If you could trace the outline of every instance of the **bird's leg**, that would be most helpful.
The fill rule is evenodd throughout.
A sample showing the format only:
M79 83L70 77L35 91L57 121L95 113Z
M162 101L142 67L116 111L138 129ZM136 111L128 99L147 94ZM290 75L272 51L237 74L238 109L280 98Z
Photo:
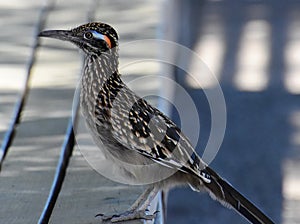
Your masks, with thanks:
M129 210L132 211L134 211L138 209L141 205L142 204L144 204L147 199L150 195L150 194L153 190L154 188L152 187L150 187L146 189L133 204L130 208Z
M154 187L150 187L144 191L142 195L138 198L130 208L129 210L123 213L116 215L109 216L99 215L102 216L102 221L106 221L110 220L112 223L126 221L130 220L139 219L151 220L155 218L157 211L152 214L148 215L147 213L146 215L147 209L150 203L158 193L159 189Z
M143 204L140 205L139 210L143 210L146 211L151 202L155 197L157 194L159 190L159 189L154 187L153 189L152 187L152 189L148 195L148 197L146 197L146 200L144 200Z

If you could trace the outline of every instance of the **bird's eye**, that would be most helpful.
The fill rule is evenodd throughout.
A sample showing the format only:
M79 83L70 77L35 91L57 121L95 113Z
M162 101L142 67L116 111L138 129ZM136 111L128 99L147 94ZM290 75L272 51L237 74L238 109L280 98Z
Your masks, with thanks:
M85 39L89 39L93 38L93 34L90 32L86 32L85 34L84 32L84 37Z

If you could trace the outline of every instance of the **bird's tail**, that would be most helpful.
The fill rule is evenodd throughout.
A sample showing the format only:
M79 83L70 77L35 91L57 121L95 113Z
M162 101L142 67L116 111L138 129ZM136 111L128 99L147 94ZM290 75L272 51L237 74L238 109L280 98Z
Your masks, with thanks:
M243 216L250 222L254 224L274 224L274 222L269 218L259 209L252 203L248 200L215 172L211 168L207 167L203 170L206 176L210 176L210 181L204 182L205 187L207 188L211 196L222 203L224 205L228 207L232 207L239 213Z

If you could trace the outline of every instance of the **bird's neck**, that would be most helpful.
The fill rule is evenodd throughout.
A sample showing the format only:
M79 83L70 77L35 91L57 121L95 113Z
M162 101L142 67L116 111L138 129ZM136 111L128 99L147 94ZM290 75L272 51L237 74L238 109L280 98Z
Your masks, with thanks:
M93 86L97 86L98 90L99 91L106 82L112 75L119 74L118 69L118 55L116 54L103 54L99 56L86 56L85 60L84 61L84 67L82 79L82 82L91 87Z
M99 93L104 91L107 92L107 85L113 82L115 84L122 83L118 70L118 54L109 55L93 56L85 56L84 62L83 73L81 79L81 92L80 96L82 105L86 105L85 108L90 111L94 110L94 105L98 97Z
M85 117L90 117L92 122L94 119L94 114L97 113L101 117L106 117L105 109L104 108L109 106L109 102L111 95L114 91L111 91L117 89L122 88L123 83L121 79L118 70L118 57L119 56L115 55L111 57L96 57L90 56L85 58L84 63L83 73L81 79L80 102L83 113ZM89 125L90 127L94 126L93 122ZM103 109L99 111L99 106ZM105 101L101 100L105 99Z

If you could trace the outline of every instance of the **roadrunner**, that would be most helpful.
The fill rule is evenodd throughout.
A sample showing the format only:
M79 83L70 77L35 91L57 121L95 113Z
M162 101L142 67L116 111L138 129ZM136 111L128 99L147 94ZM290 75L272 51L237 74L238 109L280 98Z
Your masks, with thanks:
M143 99L139 97L124 84L118 71L118 33L109 25L102 23L92 22L70 30L50 30L41 32L38 36L54 38L71 42L81 49L84 53L84 64L80 90L80 107L88 128L96 144L103 152L107 159L118 166L118 173L133 184L146 183L148 188L132 206L129 210L121 214L108 216L101 215L103 220L109 220L113 222L118 222L135 219L153 219L156 215L147 213L148 206L159 190L166 189L180 185L189 185L194 191L206 190L212 197L228 207L234 209L252 223L260 223L269 224L273 223L270 219L215 172L197 155L189 140L171 120L157 109L149 104Z

